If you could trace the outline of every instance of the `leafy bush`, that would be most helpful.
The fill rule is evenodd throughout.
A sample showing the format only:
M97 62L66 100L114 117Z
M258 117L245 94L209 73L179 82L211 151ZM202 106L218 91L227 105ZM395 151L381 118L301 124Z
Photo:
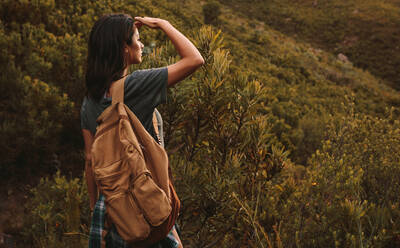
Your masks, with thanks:
M218 24L219 18L218 20L220 13L221 15L221 8L220 4L216 1L208 1L208 2L204 4L202 8L203 8L204 22L206 24Z
M55 247L87 247L87 243L90 224L90 213L88 197L86 185L82 180L77 178L69 180L58 171L52 179L46 178L42 178L39 184L30 191L32 195L26 206L26 210L28 214L24 224L24 232L25 244L36 247Z
M268 217L261 221L267 223L272 220L279 229L279 236L284 246L291 247L297 246L304 247L397 247L399 243L399 227L397 220L400 214L398 194L400 193L399 175L400 165L400 156L392 151L400 148L400 122L390 117L382 119L356 114L341 119L338 125L329 125L327 132L327 138L323 143L322 150L317 150L310 160L305 174L298 174L298 168L292 166L285 168L281 177L277 177L267 185L266 196L262 206L271 206Z
M2 162L1 169L3 173L9 172L21 169L27 169L26 165L35 166L34 170L47 170L55 165L51 164L60 148L60 137L64 123L68 121L74 114L74 105L65 93L61 95L57 88L49 85L39 80L26 76L22 79L17 79L17 81L2 81L2 87L14 93L2 100L2 105L6 111L0 112L1 120L0 133L3 138L0 144Z

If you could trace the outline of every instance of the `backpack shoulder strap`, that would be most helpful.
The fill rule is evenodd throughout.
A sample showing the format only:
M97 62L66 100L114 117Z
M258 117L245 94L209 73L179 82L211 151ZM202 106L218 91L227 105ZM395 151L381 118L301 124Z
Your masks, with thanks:
M124 84L125 78L123 78L119 80L115 82L114 82L110 89L110 90L112 97L112 104L115 104L119 102L124 102Z
M159 136L159 134L158 123L157 118L155 110L153 113L153 117L152 120L154 129L157 136Z

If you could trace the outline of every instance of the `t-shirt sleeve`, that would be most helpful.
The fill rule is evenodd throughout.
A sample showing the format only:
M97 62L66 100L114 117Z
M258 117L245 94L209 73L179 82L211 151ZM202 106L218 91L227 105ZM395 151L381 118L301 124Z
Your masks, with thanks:
M162 103L166 102L166 96L168 76L168 71L167 67L158 68L143 70L138 70L132 73L127 79L125 83L125 98L129 103L129 98L134 97L140 97L142 102L149 106L155 107Z
M86 129L90 130L88 122L87 113L86 114L87 110L87 101L86 97L85 97L82 104L80 112L81 128L82 129Z

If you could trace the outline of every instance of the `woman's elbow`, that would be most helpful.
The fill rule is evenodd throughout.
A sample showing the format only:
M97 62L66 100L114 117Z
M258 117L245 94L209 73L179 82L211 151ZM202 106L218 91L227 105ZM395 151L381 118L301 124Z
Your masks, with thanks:
M205 62L202 56L200 56L202 55L198 56L192 60L192 66L197 69L198 68L202 66L202 64L203 66Z
M205 61L202 56L199 56L196 61L198 66L199 67L205 64Z

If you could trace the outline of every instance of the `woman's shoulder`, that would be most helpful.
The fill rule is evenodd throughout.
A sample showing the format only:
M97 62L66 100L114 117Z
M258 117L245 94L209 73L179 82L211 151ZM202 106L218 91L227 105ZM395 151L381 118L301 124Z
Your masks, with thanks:
M167 84L168 76L168 71L167 67L161 67L159 68L141 69L133 71L127 78L125 81L125 91L130 92L138 90L141 91L147 91L151 89L158 89L157 85L162 85Z
M134 71L127 77L127 81L138 80L143 80L154 79L160 77L164 77L168 75L168 68L166 67L159 67L159 68L139 69Z

